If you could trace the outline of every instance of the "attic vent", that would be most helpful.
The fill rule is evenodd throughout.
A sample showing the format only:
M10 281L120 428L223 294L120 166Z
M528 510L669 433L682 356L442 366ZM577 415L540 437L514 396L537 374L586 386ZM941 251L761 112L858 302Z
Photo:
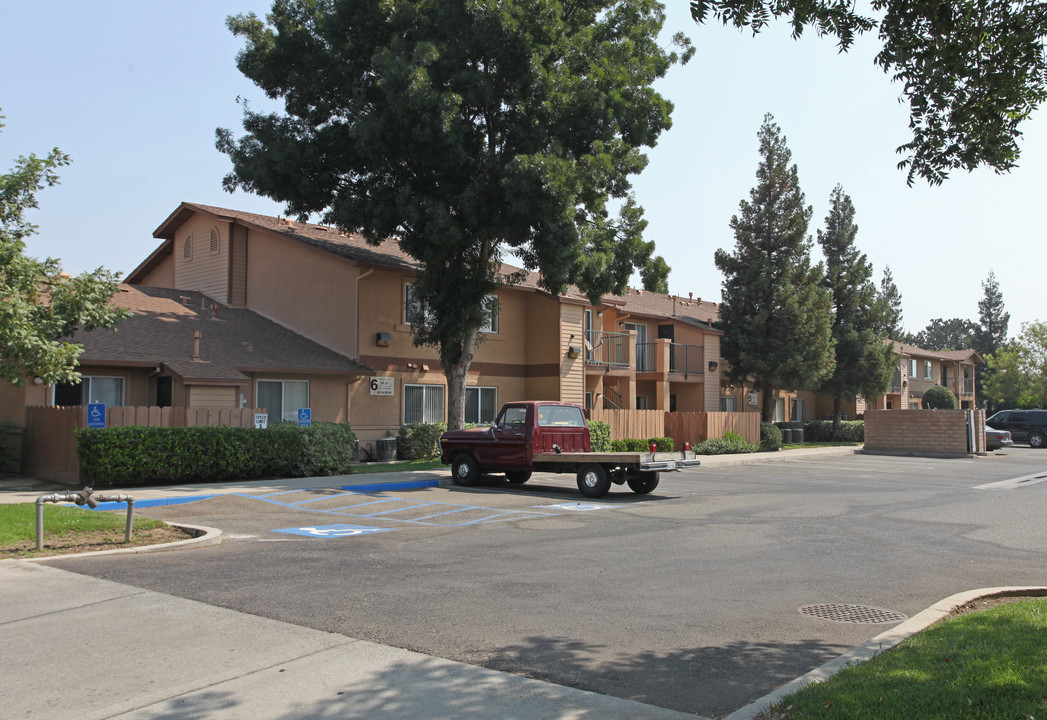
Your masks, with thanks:
M183 245L183 258L186 260L191 260L192 256L192 234L189 234L185 239Z
M210 254L218 254L220 251L220 236L217 228L213 227L210 231Z

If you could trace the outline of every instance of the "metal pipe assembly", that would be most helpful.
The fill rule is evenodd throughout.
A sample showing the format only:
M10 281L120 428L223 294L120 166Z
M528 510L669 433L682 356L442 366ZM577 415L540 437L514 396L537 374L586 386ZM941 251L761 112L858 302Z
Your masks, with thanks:
M132 533L134 501L132 496L123 494L109 495L94 495L93 488L85 487L76 493L53 494L41 496L36 499L36 550L43 550L43 508L45 503L51 503L72 502L79 506L87 505L91 509L97 508L99 502L127 502L127 511L125 531L125 542L130 542Z

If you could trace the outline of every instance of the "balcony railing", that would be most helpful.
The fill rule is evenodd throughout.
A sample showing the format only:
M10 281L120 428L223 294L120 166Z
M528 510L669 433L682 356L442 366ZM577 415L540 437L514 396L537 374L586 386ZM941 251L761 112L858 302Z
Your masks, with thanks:
M597 331L587 331L586 336L585 358L587 364L598 365L616 368L629 368L631 364L628 351L629 345L629 334Z
M636 348L636 372L652 372L657 371L657 343L649 343L637 343Z
M692 374L700 374L704 372L704 347L675 343L670 343L670 372L683 373L685 378Z
M975 394L975 378L963 378L962 391L963 395L971 396Z
M892 379L890 388L890 392L897 393L901 392L902 388L902 382L901 373L900 369L896 369Z

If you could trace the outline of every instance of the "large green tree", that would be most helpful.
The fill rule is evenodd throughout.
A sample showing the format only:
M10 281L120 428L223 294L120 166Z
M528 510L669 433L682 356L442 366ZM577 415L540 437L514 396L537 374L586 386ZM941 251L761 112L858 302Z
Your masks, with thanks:
M990 372L986 379L984 391L986 399L997 409L1010 408L1047 408L1047 323L1037 321L1023 324L1020 336L1015 340L1001 346L995 354L988 357L987 362Z
M46 157L20 156L10 171L0 175L0 378L19 386L28 377L38 377L46 383L74 382L80 379L75 367L84 348L70 339L75 333L96 328L111 328L128 313L123 309L111 307L108 303L118 289L118 276L102 268L73 277L62 272L59 260L52 258L41 260L26 256L26 239L36 233L37 227L26 218L26 211L38 208L36 195L41 189L58 184L58 168L69 164L70 158L55 147Z
M807 230L812 212L799 186L797 167L791 163L791 153L777 123L767 114L758 134L761 159L756 173L757 183L730 222L736 242L733 254L719 248L715 254L715 263L724 276L718 326L724 332L720 350L728 365L728 379L739 384L751 380L760 393L763 419L772 419L772 392L779 388L814 389L833 369L833 342L831 330L831 295L822 282L823 266L812 266L810 255L812 242Z
M839 440L844 400L853 400L859 394L869 398L878 398L886 393L895 366L893 347L886 342L888 324L891 318L890 302L879 293L872 279L873 269L866 255L858 250L855 244L858 227L854 222L855 210L850 198L838 184L832 192L824 231L818 230L817 237L825 258L825 284L831 293L833 306L832 335L835 346L835 364L833 372L822 380L821 390L833 397L833 438Z
M903 319L903 308L901 295L889 266L885 266L880 283L880 296L886 304L887 311L886 326L886 333L888 338L902 342L906 342L907 333L902 325Z
M387 0L276 0L265 22L252 14L229 18L228 27L247 42L238 59L238 68L271 98L283 100L283 113L262 114L245 107L243 138L219 129L217 147L232 160L233 169L224 182L226 189L242 188L286 203L288 215L313 216L377 243L392 236L421 266L412 294L426 321L415 328L415 343L437 346L449 387L449 426L463 425L467 372L497 289L520 278L500 272L500 260L508 250L541 275L542 287L554 293L577 281L594 301L603 293L621 293L634 269L639 269L647 287L664 289L668 268L643 238L642 211L631 201L629 177L646 167L644 152L670 124L671 104L652 89L652 83L693 51L679 33L669 49L658 41L665 10L657 0L420 0L394 3ZM623 202L617 219L608 212L609 201Z
M904 157L898 168L907 169L910 185L917 176L939 185L953 169L974 169L982 164L1004 173L1016 165L1019 155L1020 126L1047 97L1047 57L1043 48L1047 30L1047 2L1030 0L953 0L870 0L871 15L860 12L856 3L839 0L689 0L693 19L700 24L710 18L758 32L774 19L788 18L796 38L807 28L837 38L842 51L849 49L856 35L876 30L883 45L874 61L902 85L902 97L909 103L911 140L897 149Z
M939 351L973 349L976 327L971 321L961 318L933 318L927 326L916 335L916 344L925 349Z

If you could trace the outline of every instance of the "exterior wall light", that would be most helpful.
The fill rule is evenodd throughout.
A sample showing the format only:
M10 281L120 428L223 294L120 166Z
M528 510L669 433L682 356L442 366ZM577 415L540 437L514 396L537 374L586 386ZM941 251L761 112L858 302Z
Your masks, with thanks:
M708 365L708 369L710 372L714 372L718 370L718 362L716 361L709 361Z

